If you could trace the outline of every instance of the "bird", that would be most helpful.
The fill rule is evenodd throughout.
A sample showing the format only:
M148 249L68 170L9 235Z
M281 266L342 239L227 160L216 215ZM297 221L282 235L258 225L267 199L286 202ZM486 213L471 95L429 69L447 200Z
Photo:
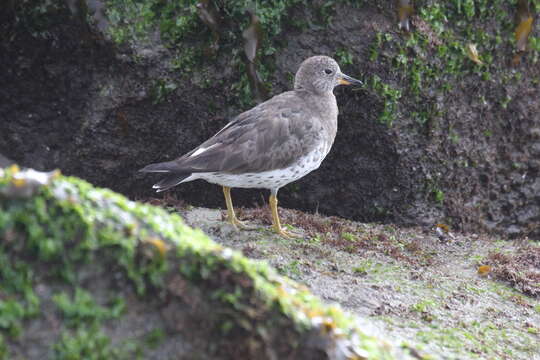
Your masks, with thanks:
M303 61L295 75L293 90L284 92L238 115L213 136L194 149L175 160L147 165L138 171L146 173L163 173L167 176L152 186L159 193L182 183L200 179L222 186L227 210L227 220L236 228L250 228L236 217L231 197L231 188L257 188L270 190L269 204L271 212L273 230L279 235L286 238L299 237L281 226L277 207L278 201L277 196L280 188L303 177L319 167L333 145L337 130L338 107L333 90L337 85L362 85L361 81L344 74L335 60L327 56L320 55L310 57Z

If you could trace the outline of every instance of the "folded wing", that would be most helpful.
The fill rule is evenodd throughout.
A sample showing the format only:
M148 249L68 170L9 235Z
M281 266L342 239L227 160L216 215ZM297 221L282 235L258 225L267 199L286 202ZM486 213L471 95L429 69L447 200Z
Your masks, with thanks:
M234 174L267 171L287 167L303 155L307 153L315 147L321 132L313 128L318 121L313 122L308 120L302 98L295 92L286 92L248 111L241 114L211 138L192 151L173 161L149 165L140 171L147 172L163 172L179 174L186 177L193 173L210 172L220 172ZM174 183L175 179L171 178L166 185ZM180 179L173 186L184 179Z

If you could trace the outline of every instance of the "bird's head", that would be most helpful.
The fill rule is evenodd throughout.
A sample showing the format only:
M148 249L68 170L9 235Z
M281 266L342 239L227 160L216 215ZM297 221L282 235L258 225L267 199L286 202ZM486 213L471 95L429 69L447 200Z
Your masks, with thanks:
M337 85L344 85L363 84L360 80L355 79L342 73L339 66L335 60L327 56L313 56L303 61L295 77L295 90L302 89L316 93L327 93L332 91Z

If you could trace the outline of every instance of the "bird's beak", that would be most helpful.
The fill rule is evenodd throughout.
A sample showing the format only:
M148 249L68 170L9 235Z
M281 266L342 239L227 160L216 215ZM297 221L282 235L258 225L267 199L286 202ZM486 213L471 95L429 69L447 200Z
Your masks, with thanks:
M362 81L355 79L349 76L342 73L341 72L338 76L338 84L343 85L361 85L363 84Z

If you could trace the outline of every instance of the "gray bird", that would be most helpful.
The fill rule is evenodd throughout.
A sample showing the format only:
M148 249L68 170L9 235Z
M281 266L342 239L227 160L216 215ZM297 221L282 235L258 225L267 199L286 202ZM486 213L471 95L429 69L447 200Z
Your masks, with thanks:
M151 164L139 171L144 172L167 173L166 177L152 187L159 192L167 190L181 183L201 179L222 186L226 202L229 222L236 227L246 228L246 225L236 218L230 194L230 188L260 188L269 189L271 193L269 200L272 216L273 228L280 236L289 237L294 236L281 227L277 207L277 194L279 189L317 169L330 150L334 141L337 129L338 106L332 90L338 85L362 84L361 82L342 73L336 61L326 56L315 56L307 59L302 63L295 77L294 90L285 92L274 97L239 115L212 137L193 150L173 161Z

